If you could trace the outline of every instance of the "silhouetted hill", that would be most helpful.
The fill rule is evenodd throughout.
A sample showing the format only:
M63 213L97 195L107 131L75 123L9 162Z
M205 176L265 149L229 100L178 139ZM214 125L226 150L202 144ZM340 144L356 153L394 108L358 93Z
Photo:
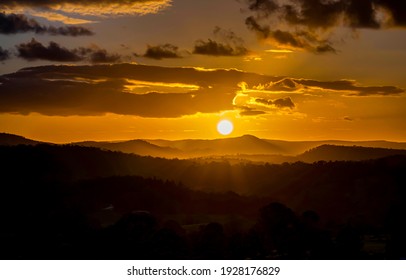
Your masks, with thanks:
M0 146L0 171L2 198L0 205L0 244L2 248L0 255L7 258L38 258L38 255L83 258L78 252L94 258L166 258L153 251L162 248L159 219L176 221L179 225L170 228L184 227L182 234L193 240L185 256L192 258L217 258L225 252L234 258L268 258L275 249L279 253L271 258L305 258L309 255L295 255L307 252L308 243L304 226L296 213L308 213L309 223L316 223L319 215L323 221L311 232L322 227L330 230L338 250L345 250L349 246L359 253L362 247L345 243L348 237L370 234L387 236L388 258L398 258L403 256L405 225L403 217L406 213L406 155L399 155L364 161L344 161L307 163L261 164L217 162L155 158L102 150L92 147L38 144L34 145ZM218 255L203 251L214 234L220 235L226 247ZM322 255L329 259L334 254L343 258L354 258L355 254L329 249ZM310 254L317 259L317 253ZM235 248L241 251L236 255Z
M72 143L75 145L89 147L95 147L107 150L114 151L120 151L126 153L132 153L144 156L162 157L169 158L181 157L183 154L183 152L174 148L157 146L143 140L129 140L131 141L109 142L98 142L92 141Z
M182 160L145 157L117 152L104 151L91 147L46 145L41 144L34 146L0 146L1 166L1 175L5 182L28 182L33 185L37 182L69 182L100 177L121 176L133 176L152 177L180 182L193 189L214 192L225 192L230 191L247 195L258 195L278 198L282 197L290 202L291 207L303 208L306 200L293 203L297 197L291 190L300 187L301 192L312 193L317 197L321 190L318 186L321 179L326 180L323 184L323 188L336 185L337 189L328 191L325 195L328 200L334 200L341 194L359 191L355 186L360 179L366 182L360 198L368 193L368 185L379 183L378 187L386 191L390 189L390 184L398 184L393 181L393 172L397 172L395 168L391 168L391 164L398 168L405 168L405 156L399 156L398 161L385 160L327 163L323 165L323 172L319 164L295 163L278 165L273 163L264 165L244 163L232 165L226 161L222 162L203 162L192 160ZM341 184L343 177L352 183ZM320 200L320 204L327 205L326 200ZM300 195L301 200L307 195ZM383 177L378 179L380 173Z
M146 140L138 139L134 140L109 142L105 141L91 141L72 143L74 145L89 147L97 147L105 150L118 151L126 153L132 153L144 156L162 157L169 158L202 158L206 157L216 160L228 160L231 162L245 161L278 163L289 162L294 162L298 160L302 160L310 162L320 160L360 160L380 157L390 155L397 153L404 154L399 150L406 150L406 143L402 143L383 141L338 141L334 140L320 141L289 141L261 139L251 135L245 135L240 137L205 140L188 139L184 140ZM326 149L322 150L329 154L324 156L319 152L312 152L312 157L308 154L303 155L305 152L323 145L355 147L353 146L388 149L394 150L385 152L386 151L371 150L371 156L361 156L361 152L353 150L354 156L349 155L343 156L343 153L350 153L350 150L344 149L334 153ZM27 144L29 145L43 143L15 135L7 134L0 134L0 144L9 145Z
M313 141L293 141L271 140L264 140L278 146L285 151L284 155L299 155L311 149L324 145L347 146L355 146L376 148L395 149L401 149L406 150L406 143L402 142L378 141L349 141L335 140Z
M28 139L24 137L12 134L4 133L0 133L0 145L34 145L40 143L42 143L41 142Z
M325 161L357 161L380 158L397 155L406 155L406 150L387 149L381 148L362 147L356 146L345 146L327 145L323 145L312 149L295 158L298 160L301 160L306 162Z
M179 140L175 141L161 140L146 140L149 142L156 145L167 147L171 147L185 152L190 157L214 156L244 154L281 154L286 152L278 146L251 135L245 135L240 137L208 140Z

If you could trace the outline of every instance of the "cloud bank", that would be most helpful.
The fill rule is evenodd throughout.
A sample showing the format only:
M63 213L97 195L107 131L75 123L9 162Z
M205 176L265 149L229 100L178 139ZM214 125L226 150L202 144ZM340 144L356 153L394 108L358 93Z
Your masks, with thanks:
M27 68L11 74L0 76L0 113L26 114L33 113L62 116L81 115L95 116L109 113L154 118L173 118L202 113L217 113L233 110L246 117L267 114L291 114L300 111L301 97L312 98L323 107L323 96L338 97L345 101L351 97L364 98L375 96L383 97L404 95L404 90L394 86L362 86L353 81L323 81L267 76L233 70L222 69L207 71L191 68L174 68L129 64L107 64L87 66L47 66ZM69 53L64 55L68 57L73 54Z
M10 58L10 53L9 51L4 49L1 46L0 48L0 61L4 61Z
M0 13L0 34L4 34L7 35L20 33L33 32L37 34L61 35L64 36L88 36L93 35L93 32L86 28L78 26L65 26L61 27L47 26L40 25L36 20L27 18L24 14L10 14Z
M169 58L182 58L178 50L178 47L171 44L160 44L162 45L152 46L148 45L145 54L143 55L144 57L159 60Z
M60 21L67 23L81 21L76 17L93 16L100 17L126 15L143 15L152 13L156 13L170 6L172 1L170 0L128 0L124 1L118 0L63 0L59 1L49 0L2 0L0 3L0 9L7 12L14 13L29 13L44 17L51 20L56 18Z
M403 1L391 0L285 0L244 0L251 14L246 19L246 24L249 29L254 31L261 39L269 41L278 46L289 47L296 49L303 49L316 53L337 52L332 43L333 39L333 33L339 28L347 28L351 31L361 28L378 29L393 27L406 27L406 10Z
M68 49L59 45L59 44L51 41L48 46L44 46L44 45L33 38L30 42L26 43L22 43L16 46L17 52L19 57L29 61L39 60L43 60L59 62L70 62L89 61L92 63L109 63L118 62L121 60L121 56L117 54L109 54L106 50L102 49L97 46L74 48L76 49Z
M248 49L244 45L244 40L236 35L233 31L229 30L225 30L219 27L215 27L213 34L216 39L201 40L197 40L194 47L193 53L195 54L215 56L244 56L249 53Z

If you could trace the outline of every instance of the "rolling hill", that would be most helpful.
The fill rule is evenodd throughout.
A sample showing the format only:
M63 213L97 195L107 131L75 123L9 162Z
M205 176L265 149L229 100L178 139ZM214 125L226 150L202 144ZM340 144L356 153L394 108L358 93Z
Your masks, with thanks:
M322 145L305 152L295 158L305 162L328 161L359 161L363 160L376 159L385 157L397 155L406 155L406 150L393 149L377 148L370 147L352 146Z
M33 145L41 143L41 142L25 138L25 137L20 136L12 134L4 133L0 133L0 145L10 146L15 145Z
M166 158L194 159L218 161L227 160L231 162L237 162L246 161L262 163L265 162L274 163L293 162L298 161L311 162L323 160L329 161L340 160L363 160L376 158L399 154L405 154L406 148L406 143L399 142L379 141L341 141L337 140L315 141L288 141L263 139L250 135L245 135L238 137L206 140L202 139L168 140L145 140L139 139L124 141L116 141L112 142L104 141L90 141L70 143L72 145L100 148L100 149L147 156ZM12 134L0 133L0 145L36 145L44 142L36 141Z
M168 147L164 147L155 145L143 140L129 140L131 141L115 142L100 142L90 141L73 143L71 144L80 146L89 147L94 147L106 150L115 151L120 151L120 152L137 154L143 156L161 157L168 158L182 157L183 151L174 148Z

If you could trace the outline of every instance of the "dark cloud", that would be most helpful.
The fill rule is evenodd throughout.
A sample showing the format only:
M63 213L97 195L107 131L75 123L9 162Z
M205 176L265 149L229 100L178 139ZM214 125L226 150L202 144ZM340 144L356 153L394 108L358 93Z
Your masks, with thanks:
M198 40L195 45L194 48L193 53L196 54L206 55L219 56L243 56L247 54L248 52L246 48L235 48L227 44L225 44L219 43L210 39L207 40L209 41Z
M65 48L54 42L50 42L47 47L43 45L39 42L33 39L28 43L22 43L16 46L18 52L18 56L22 58L30 61L35 60L43 60L63 62L72 62L79 61L83 60L83 57L79 56L76 50L69 50Z
M85 36L93 35L94 33L88 29L78 26L74 26L54 27L52 26L47 28L47 33L49 33L51 35L55 35L72 36L76 37L77 36Z
M192 68L175 67L171 68L131 64L103 64L101 65L69 66L65 65L26 68L11 74L0 76L0 113L30 114L34 112L46 115L68 116L73 115L101 115L109 113L157 118L169 118L202 113L216 113L228 110L238 110L241 116L252 116L279 112L289 114L298 107L285 93L300 101L300 95L307 94L307 98L315 98L322 103L320 97L328 93L341 97L350 95L359 96L376 96L399 95L405 92L393 86L363 87L352 81L335 81L327 82L289 78L274 77L232 70L224 70L202 71ZM145 88L151 87L144 92L130 89L133 87L138 88L140 83ZM263 85L260 90L250 89L249 84ZM236 86L240 81L247 82L243 89ZM87 56L86 51L76 51L79 56ZM166 91L160 91L165 86ZM278 92L272 92L276 87Z
M395 26L401 26L405 27L406 25L406 5L405 1L393 0L377 0L376 2L383 7L388 10L392 17Z
M106 51L108 50L102 49L96 45L94 45L86 48L82 47L74 50L72 51L78 54L82 57L82 60L87 60L94 64L101 63L115 63L120 62L122 58L121 55L115 53L111 54Z
M351 94L348 95L352 96L386 96L397 95L401 94L405 92L403 89L393 86L378 86L374 87L354 87L355 93Z
M350 80L328 81L321 81L305 79L286 78L282 78L268 83L258 85L253 87L254 90L265 90L270 92L287 93L313 93L322 90L325 92L329 92L333 91L348 96L394 96L399 95L405 92L404 89L394 86L362 86L356 83L356 81Z
M4 49L1 46L0 48L0 61L4 61L10 58L10 53L9 51Z
M44 34L68 36L86 36L93 35L93 32L83 27L77 26L65 26L61 27L47 26L40 25L36 20L27 18L24 14L10 14L0 13L0 34L12 34L29 32L33 32L39 34Z
M246 18L246 25L263 39L271 40L275 43L296 48L305 49L317 53L336 52L330 41L334 29L338 27L348 27L352 30L359 28L366 28L375 29L393 26L406 27L406 7L404 1L390 0L276 0L246 0L249 10L254 14Z
M162 9L171 5L172 0L89 0L62 0L58 1L52 0L2 0L0 3L0 10L12 11L31 10L35 10L41 12L45 18L46 17L45 13L49 15L58 15L69 20L69 15L80 16L84 16L88 15L95 16L108 16L140 14L143 15L151 13L156 13Z
M85 6L91 5L114 4L119 4L138 3L153 2L154 0L125 0L127 1L117 0L57 0L59 1L51 0L2 0L0 7L26 6L35 7L52 7L64 4L80 5ZM155 0L158 2L165 2L163 1Z
M167 58L182 58L178 51L178 47L171 44L160 44L162 45L152 46L148 45L145 53L143 56L147 58L155 59L159 60Z
M242 116L254 116L266 114L266 112L265 111L259 110L254 109L247 106L243 106L239 107L235 107L240 110L239 115Z
M284 31L279 29L271 30L270 27L260 25L254 17L248 17L246 20L247 27L257 33L260 38L266 40L270 39L279 46L280 45L284 47L291 47L295 49L302 49L319 54L328 52L332 53L336 53L336 50L327 39L320 39L314 34L308 31Z
M194 47L193 53L196 54L216 56L244 56L249 53L248 49L244 46L244 42L242 38L238 37L233 31L229 30L225 30L219 27L215 27L213 33L216 39L217 40L209 39L207 41L201 40L197 40Z
M346 95L351 96L392 96L399 95L405 92L404 89L398 87L392 86L363 86L357 85L356 81L349 80L345 80L326 82L311 80L299 79L295 82L306 87L317 88L336 91L341 92Z
M256 99L256 102L267 105L273 105L279 108L288 108L292 109L296 106L295 105L289 96L285 98L282 98L274 100L261 98Z
M215 71L215 73L199 71L192 68L167 68L127 64L118 64L114 65L76 66L45 66L25 69L12 74L0 76L0 112L27 114L35 112L45 115L58 115L62 116L77 115L102 115L108 113L158 118L165 117L178 117L186 115L192 115L198 112L209 113L233 109L232 101L234 97L233 87L203 88L184 93L177 93L175 88L173 93L148 92L144 94L135 94L127 91L125 87L129 85L127 79L154 81L161 83L169 82L189 83L196 80L210 81L209 77L217 77L232 76L240 73L236 72Z
M16 46L18 52L18 56L29 61L38 60L43 60L63 62L67 62L88 61L95 64L98 63L113 63L121 61L121 56L118 54L111 54L95 45L88 47L83 47L72 49L68 49L59 45L59 44L54 42L50 42L48 46L45 46L41 43L37 41L33 38L30 42L26 43L22 43Z
M91 53L89 58L91 63L115 63L121 61L121 56L118 54L109 54L106 50L102 49L98 49L91 52Z

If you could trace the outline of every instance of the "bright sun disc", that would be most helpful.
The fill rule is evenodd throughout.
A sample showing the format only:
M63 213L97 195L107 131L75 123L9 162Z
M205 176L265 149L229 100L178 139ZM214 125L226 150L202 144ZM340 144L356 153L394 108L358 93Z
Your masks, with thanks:
M225 135L229 135L233 130L233 125L231 121L227 120L221 120L217 125L217 129L220 134Z

